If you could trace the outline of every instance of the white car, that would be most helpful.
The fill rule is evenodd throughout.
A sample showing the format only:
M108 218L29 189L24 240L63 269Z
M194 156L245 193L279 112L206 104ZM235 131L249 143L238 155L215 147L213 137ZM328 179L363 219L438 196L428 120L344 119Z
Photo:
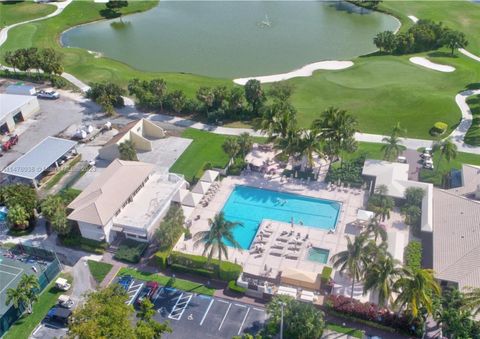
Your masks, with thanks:
M52 91L39 90L41 91L37 92L37 97L43 99L49 99L54 100L59 99L60 96L58 92L52 90Z
M70 299L70 297L66 295L60 295L58 299L58 305L65 308L69 309L73 307L74 303L74 301Z
M61 289L59 290L65 291L69 290L71 288L71 284L68 283L66 279L62 278L58 278L55 282L55 284L56 288Z

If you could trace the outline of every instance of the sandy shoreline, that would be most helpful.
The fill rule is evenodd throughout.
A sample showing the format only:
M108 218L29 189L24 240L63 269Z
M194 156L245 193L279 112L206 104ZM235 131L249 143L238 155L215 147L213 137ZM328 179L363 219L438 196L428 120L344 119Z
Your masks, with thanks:
M312 75L314 71L321 70L338 70L345 69L351 67L354 63L351 61L322 61L306 65L299 69L290 72L278 74L263 76L257 76L242 78L238 78L233 80L233 82L240 85L244 85L248 80L255 79L263 83L269 83L281 81L286 80L297 77L308 77Z
M409 61L417 65L430 69L442 72L446 72L447 73L455 71L455 67L452 66L435 63L423 57L413 57L409 59Z

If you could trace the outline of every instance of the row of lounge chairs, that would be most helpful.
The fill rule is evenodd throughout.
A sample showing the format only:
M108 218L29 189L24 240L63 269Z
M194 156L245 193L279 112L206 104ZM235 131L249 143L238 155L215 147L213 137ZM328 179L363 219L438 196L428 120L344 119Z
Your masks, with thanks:
M209 203L214 197L220 188L220 183L218 182L216 182L212 184L200 202L203 207L207 207Z

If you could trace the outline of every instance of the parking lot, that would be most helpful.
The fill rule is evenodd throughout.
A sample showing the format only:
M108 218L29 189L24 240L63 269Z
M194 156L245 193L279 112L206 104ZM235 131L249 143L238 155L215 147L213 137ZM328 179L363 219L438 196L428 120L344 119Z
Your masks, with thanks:
M230 338L234 336L249 333L254 334L263 328L267 314L263 308L235 301L214 297L202 295L173 288L161 286L151 297L156 313L153 318L160 322L168 321L173 331L171 334L165 334L161 337L168 338L197 338L200 332L202 338ZM127 283L121 283L126 289L129 296L128 304L134 304L142 289L146 285L146 281L133 280Z
M166 287L162 287L153 300L157 312L154 318L162 322L168 320L173 331L171 334L165 335L165 338L196 338L200 332L203 338L229 338L246 333L256 334L264 325L266 314L264 309L239 302L182 291Z

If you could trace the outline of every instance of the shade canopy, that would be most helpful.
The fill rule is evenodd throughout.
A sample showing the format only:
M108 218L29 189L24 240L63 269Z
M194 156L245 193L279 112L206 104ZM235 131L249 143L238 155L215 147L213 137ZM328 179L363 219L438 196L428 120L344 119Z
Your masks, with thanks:
M305 271L293 268L288 268L283 270L281 276L281 282L287 284L304 288L309 289L316 290L320 289L320 284L321 282L319 274L314 272Z
M174 195L172 199L172 203L173 202L181 203L187 195L188 195L189 191L185 189L179 189Z
M195 193L189 192L182 201L182 205L193 207L195 207L201 200L203 196L203 195Z
M371 219L375 217L375 213L374 212L365 210L359 209L357 213L357 219L358 221L367 222L371 220Z
M206 170L200 179L200 181L209 183L213 183L219 175L219 173L218 171L210 170Z
M206 194L209 189L211 185L211 183L205 182L203 181L199 181L192 190L193 193L201 194L202 195Z

